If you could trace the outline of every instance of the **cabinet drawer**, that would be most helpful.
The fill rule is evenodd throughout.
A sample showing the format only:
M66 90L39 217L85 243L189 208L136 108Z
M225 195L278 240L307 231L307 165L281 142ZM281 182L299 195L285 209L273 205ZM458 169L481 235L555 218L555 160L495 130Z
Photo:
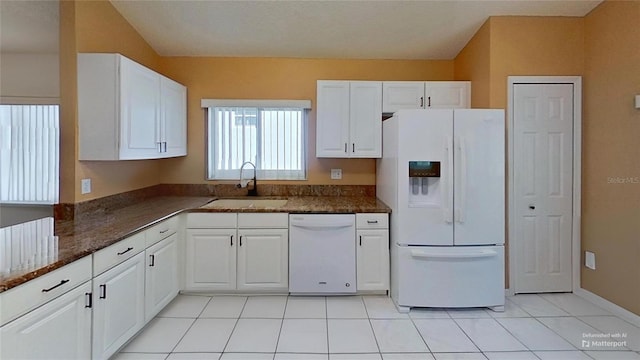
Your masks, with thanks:
M239 213L238 216L238 228L288 228L288 213Z
M132 257L145 249L145 232L140 232L140 233L133 235L97 252L93 256L93 269L94 277L116 265Z
M186 228L236 228L237 224L237 213L188 213L187 216L187 221Z
M59 296L76 287L86 281L90 280L92 276L91 261L91 256L87 256L74 262L0 294L0 326L43 304Z
M146 235L146 248L164 239L177 232L179 225L179 216L175 216L152 227L145 231Z
M387 229L389 225L389 214L385 213L361 213L356 215L356 225L357 229Z

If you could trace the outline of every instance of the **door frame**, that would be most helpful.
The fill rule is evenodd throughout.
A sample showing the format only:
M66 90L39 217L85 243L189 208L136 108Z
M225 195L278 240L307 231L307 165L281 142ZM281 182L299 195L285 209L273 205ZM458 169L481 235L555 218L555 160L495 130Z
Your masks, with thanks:
M581 145L582 121L582 76L508 76L507 94L508 98L507 109L507 129L508 203L508 215L509 263L509 288L506 293L514 296L517 280L516 266L513 266L513 261L516 257L514 242L515 238L515 218L514 155L514 84L572 84L574 89L573 98L573 169L572 220L572 240L571 251L572 291L580 290L581 238Z

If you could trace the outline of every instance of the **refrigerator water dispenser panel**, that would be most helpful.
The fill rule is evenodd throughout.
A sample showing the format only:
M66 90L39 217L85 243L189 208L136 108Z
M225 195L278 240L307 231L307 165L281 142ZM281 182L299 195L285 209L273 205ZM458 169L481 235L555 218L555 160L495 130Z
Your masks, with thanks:
M427 207L438 206L440 203L440 162L436 161L409 161L409 187L410 191L409 196L409 207Z
M409 161L409 177L440 177L440 161Z

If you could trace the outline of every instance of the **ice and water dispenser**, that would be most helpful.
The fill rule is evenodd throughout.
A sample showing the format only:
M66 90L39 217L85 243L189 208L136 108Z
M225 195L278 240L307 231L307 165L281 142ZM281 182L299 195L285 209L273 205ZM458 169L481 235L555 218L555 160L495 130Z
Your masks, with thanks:
M441 163L438 161L409 161L409 207L420 207L439 206L441 202L440 190L441 186Z

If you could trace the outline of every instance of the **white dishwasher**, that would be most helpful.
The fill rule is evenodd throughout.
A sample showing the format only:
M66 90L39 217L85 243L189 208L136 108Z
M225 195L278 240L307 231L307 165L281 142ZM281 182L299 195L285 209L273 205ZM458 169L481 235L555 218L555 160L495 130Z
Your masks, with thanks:
M289 214L289 291L293 294L349 294L356 293L355 214Z

